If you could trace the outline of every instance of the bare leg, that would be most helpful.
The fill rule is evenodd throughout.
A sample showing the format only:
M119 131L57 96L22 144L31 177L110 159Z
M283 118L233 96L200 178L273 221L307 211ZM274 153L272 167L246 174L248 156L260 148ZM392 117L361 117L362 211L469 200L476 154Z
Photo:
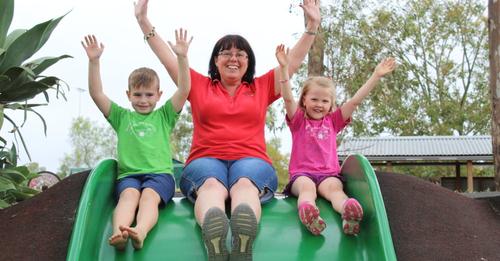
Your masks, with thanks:
M309 178L304 176L299 176L294 182L291 189L291 193L295 196L297 197L297 206L304 202L309 202L314 206L316 206L315 201L317 197L316 186L314 182L310 179Z
M114 211L113 218L113 233L108 241L110 245L114 246L117 250L124 250L126 246L128 238L128 232L124 232L120 230L120 226L130 226L134 219L140 196L140 192L136 189L132 188L126 188L120 195L118 203Z
M249 179L245 178L241 178L230 188L231 202L231 211L233 212L235 208L239 205L243 203L248 204L254 213L258 223L261 216L261 205L259 195L259 191L255 185Z
M330 201L332 206L338 213L343 214L343 204L348 197L344 192L342 182L337 178L333 177L329 177L319 184L318 191L321 196Z
M220 209L225 213L225 201L228 196L228 192L224 185L214 178L208 178L198 190L197 192L197 196L194 208L196 220L201 227L206 213L210 208L215 207Z
M202 230L202 236L208 255L208 260L212 261L228 259L228 252L226 246L226 239L229 228L229 222L225 213L225 201L229 195L224 185L214 178L208 178L197 191L197 198L195 204L195 217Z
M132 243L135 249L140 249L143 247L143 243L147 235L152 228L156 225L158 218L158 206L161 201L160 195L150 188L145 188L142 192L140 197L139 208L136 221L136 227L122 226L120 228L121 230L128 233L132 241Z

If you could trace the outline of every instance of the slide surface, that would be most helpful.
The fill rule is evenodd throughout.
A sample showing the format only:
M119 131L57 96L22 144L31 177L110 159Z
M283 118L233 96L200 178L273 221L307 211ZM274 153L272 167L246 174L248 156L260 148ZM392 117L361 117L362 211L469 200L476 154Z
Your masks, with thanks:
M295 198L276 198L264 206L258 234L254 244L254 260L289 260L396 260L392 239L384 205L374 171L368 161L362 155L350 155L341 168L347 179L346 193L358 199L364 209L365 215L361 225L361 233L357 236L345 236L342 232L340 215L335 212L327 201L320 198L317 202L323 218L327 225L321 236L312 236L301 224L297 215ZM121 252L108 245L107 240L111 233L111 220L115 203L113 197L114 182L116 174L116 160L104 160L91 172L83 190L68 250L67 260L206 260L206 255L201 236L201 231L194 218L193 206L186 198L176 198L161 210L158 223L149 234L141 250L135 252L130 242L125 251ZM226 245L230 245L230 234Z

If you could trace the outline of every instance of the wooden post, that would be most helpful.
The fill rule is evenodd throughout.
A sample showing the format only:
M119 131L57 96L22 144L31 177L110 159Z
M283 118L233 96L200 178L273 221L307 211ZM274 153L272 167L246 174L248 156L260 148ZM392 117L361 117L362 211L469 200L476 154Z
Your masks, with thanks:
M392 163L391 161L387 161L386 165L387 167L387 172L393 172Z
M488 12L489 38L490 50L489 54L490 66L490 85L492 104L492 128L491 133L492 139L493 157L495 178L496 190L500 192L500 16L500 0L489 0L488 5Z
M474 191L473 176L473 168L472 161L470 160L468 161L467 162L467 192L471 193L472 192Z
M461 166L459 162L458 161L455 165L455 191L461 191L461 181L460 166Z

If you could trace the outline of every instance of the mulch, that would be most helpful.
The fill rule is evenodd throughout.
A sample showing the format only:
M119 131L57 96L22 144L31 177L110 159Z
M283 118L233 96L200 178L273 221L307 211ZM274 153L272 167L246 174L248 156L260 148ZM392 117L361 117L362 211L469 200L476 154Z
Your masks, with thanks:
M412 176L394 173L376 172L387 212L396 253L398 260L468 260L489 261L500 260L500 228L499 197L483 199L471 199L429 182L424 181ZM49 189L33 198L6 209L0 210L0 218L2 241L0 245L0 260L65 260L78 203L88 172L84 172L70 176Z

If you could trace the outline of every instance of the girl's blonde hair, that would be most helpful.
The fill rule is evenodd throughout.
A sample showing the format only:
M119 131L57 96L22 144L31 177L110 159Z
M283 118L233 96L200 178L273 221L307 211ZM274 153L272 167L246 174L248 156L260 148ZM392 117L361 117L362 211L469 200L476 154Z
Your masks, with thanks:
M303 109L305 109L303 101L304 97L308 92L311 88L312 86L316 86L328 89L331 91L332 108L331 106L330 111L332 110L335 105L336 99L335 90L335 86L332 80L329 78L322 76L312 76L307 78L303 85L303 86L299 99L299 107Z

